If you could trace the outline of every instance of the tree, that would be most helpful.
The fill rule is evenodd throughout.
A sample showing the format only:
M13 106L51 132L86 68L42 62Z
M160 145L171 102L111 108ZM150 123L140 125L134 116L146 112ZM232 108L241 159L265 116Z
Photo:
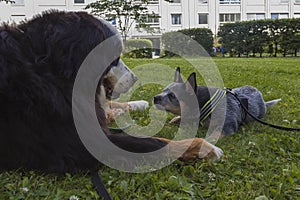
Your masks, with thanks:
M91 13L98 16L102 17L106 20L111 21L113 20L117 22L116 24L125 42L126 41L128 32L130 31L135 21L136 28L145 30L149 32L154 30L146 22L150 20L159 18L159 16L153 12L150 12L147 7L150 0L141 0L137 2L136 0L98 0L94 2L87 5L85 9L91 9Z

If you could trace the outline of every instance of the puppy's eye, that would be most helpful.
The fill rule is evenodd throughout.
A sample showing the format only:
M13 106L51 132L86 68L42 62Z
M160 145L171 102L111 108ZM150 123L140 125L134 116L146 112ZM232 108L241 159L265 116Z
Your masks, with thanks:
M119 62L120 58L118 58L112 62L111 65L113 66L117 66Z
M173 93L169 93L168 96L169 98L174 99L176 98L175 94Z

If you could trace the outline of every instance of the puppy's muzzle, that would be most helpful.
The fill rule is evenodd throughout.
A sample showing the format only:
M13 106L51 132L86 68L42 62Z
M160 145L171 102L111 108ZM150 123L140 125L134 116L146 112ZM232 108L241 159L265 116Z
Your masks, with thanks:
M154 96L154 101L153 99L154 103L155 104L161 104L162 98L160 95L156 95L158 96Z
M153 103L157 109L161 110L165 110L165 108L163 104L163 97L160 95L156 95L153 99Z

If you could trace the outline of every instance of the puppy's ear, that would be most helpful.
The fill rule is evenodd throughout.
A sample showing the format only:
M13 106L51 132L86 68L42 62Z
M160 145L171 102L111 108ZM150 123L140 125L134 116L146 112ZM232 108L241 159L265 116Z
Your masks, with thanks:
M180 67L177 67L176 72L175 70L174 82L179 83L183 83L182 76L181 78L180 71Z
M191 93L195 93L196 94L197 89L196 74L194 71L188 78L186 84L185 82L186 88L186 90Z

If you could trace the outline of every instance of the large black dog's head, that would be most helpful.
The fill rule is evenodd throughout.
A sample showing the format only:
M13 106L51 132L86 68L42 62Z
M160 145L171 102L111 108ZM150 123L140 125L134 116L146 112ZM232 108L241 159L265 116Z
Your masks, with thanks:
M25 36L26 40L24 40L26 44L32 52L28 52L28 55L35 55L31 59L38 65L43 66L35 70L47 70L56 75L62 78L74 80L79 69L82 63L89 53L99 44L109 38L118 34L117 30L112 26L103 20L96 18L85 12L71 12L50 11L44 12L41 16L37 16L33 19L18 26L18 28ZM136 77L121 60L118 56L104 71L99 84L104 86L107 99L116 98L122 93L127 92L130 87L134 84L137 79ZM115 41L111 44L114 48L123 49L122 39L114 40ZM45 64L49 65L49 69L46 69Z
M174 78L174 82L172 83L164 89L162 93L159 94L154 97L154 103L157 108L161 110L165 110L172 113L176 115L181 115L181 106L185 106L185 104L187 108L189 106L187 100L192 96L196 94L197 88L196 77L196 73L191 73L186 82L184 82L180 74L180 68L178 67L175 72Z

